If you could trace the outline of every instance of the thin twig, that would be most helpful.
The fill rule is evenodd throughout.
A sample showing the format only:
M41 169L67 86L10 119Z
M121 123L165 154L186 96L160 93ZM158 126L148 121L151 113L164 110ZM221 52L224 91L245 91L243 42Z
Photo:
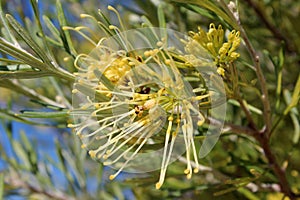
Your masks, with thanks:
M266 127L264 129L266 134L268 135L271 129L271 111L268 94L266 81L261 68L260 63L260 59L258 55L252 45L242 25L241 24L239 19L237 19L228 7L224 0L218 0L220 4L232 20L239 28L240 33L245 43L245 45L249 53L254 64L255 70L260 86L262 95L261 94L261 98L263 105L264 109L263 114Z
M254 137L257 132L254 129L247 127L237 125L225 122L224 125L223 129L238 134L243 134L248 135ZM216 119L209 117L208 119L210 124L214 125L219 126L223 124L222 122Z
M255 124L250 111L248 108L245 104L245 100L244 100L240 98L237 99L237 100L239 103L246 116L247 120L249 123L250 127L257 131L258 130L256 126L256 124Z
M272 168L278 179L281 190L283 192L292 200L296 199L295 195L293 194L291 190L284 171L280 166L277 161L275 156L271 150L269 142L269 136L271 129L271 111L267 88L266 81L261 68L260 64L260 60L248 37L239 20L233 14L227 6L224 0L219 0L220 4L232 20L238 25L240 30L241 36L244 40L246 47L249 52L252 59L254 63L256 75L260 84L261 89L262 97L261 97L264 108L263 113L265 123L265 127L261 131L257 131L257 132L254 136L260 144L264 151L269 163Z

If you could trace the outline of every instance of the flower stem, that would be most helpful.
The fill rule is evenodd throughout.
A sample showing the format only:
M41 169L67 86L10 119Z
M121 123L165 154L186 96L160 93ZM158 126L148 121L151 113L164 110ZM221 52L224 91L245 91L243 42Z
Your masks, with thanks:
M285 175L285 171L280 167L277 160L270 147L269 141L269 137L265 134L256 134L256 138L260 144L264 151L266 157L267 157L269 164L272 168L278 179L280 187L282 192L286 195L292 200L296 200L296 197L291 190L289 184Z
M291 190L283 169L279 165L277 160L270 147L269 141L270 137L271 127L271 111L266 82L263 72L260 65L260 60L258 55L252 45L246 33L239 20L234 15L227 6L224 0L219 0L220 4L232 20L235 20L237 25L239 26L239 30L244 41L247 49L251 57L255 67L255 71L260 85L262 95L261 97L262 103L264 108L263 113L265 125L261 131L258 131L253 135L260 144L264 151L266 157L269 163L278 179L280 187L282 192L286 195L292 200L297 199Z

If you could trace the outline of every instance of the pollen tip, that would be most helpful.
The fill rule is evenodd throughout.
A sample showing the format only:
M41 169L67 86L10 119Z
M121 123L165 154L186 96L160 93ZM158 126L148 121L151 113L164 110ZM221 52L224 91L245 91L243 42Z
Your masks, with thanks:
M77 27L75 27L76 32L77 31L79 31L84 28L80 26Z
M172 137L176 137L177 136L177 132L175 131L173 132L172 133Z
M199 120L197 123L198 126L202 126L204 122L203 120Z
M109 10L114 10L114 8L110 5L108 5L107 8Z
M109 25L109 29L114 30L112 29L116 29L117 28L113 25Z
M134 64L136 63L132 62L127 63L131 66L136 65Z
M193 174L187 174L186 178L187 176L187 179L191 179L192 175Z
M160 182L157 182L156 185L156 189L160 189L162 185Z
M86 14L80 14L80 18L85 18L89 16Z
M91 157L94 158L96 157L96 152L92 150L91 150L88 152Z
M78 93L78 90L77 89L73 89L72 92L73 94Z
M171 60L170 59L166 59L165 62L165 64L170 65L171 64Z
M189 173L189 169L185 169L184 172L184 174L188 174Z
M194 173L198 173L199 171L198 167L197 169L196 167L193 171Z
M77 132L76 135L79 136L81 135L81 132Z
M106 166L110 164L109 162L103 162L103 165Z
M168 121L173 121L173 117L171 116L169 116L168 119Z
M112 180L117 176L113 175L110 175L109 178L111 180Z

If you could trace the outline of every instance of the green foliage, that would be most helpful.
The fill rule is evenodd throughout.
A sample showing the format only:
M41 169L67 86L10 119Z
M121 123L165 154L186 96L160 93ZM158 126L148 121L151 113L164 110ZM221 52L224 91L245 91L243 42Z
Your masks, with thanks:
M212 151L204 158L200 160L200 172L188 180L183 172L186 162L184 156L169 166L165 183L160 190L156 190L154 185L160 175L158 171L136 176L131 175L120 181L108 181L107 169L89 157L76 135L64 132L71 120L72 87L75 80L74 72L78 70L74 64L78 55L93 49L93 44L103 37L118 34L117 30L108 27L115 24L116 14L102 7L98 12L96 1L90 0L82 1L48 1L56 9L57 15L53 15L45 10L40 10L38 1L30 1L33 12L33 19L25 18L22 9L9 10L8 1L2 0L0 8L1 29L0 40L0 101L5 102L6 108L0 108L0 122L5 131L1 136L8 137L9 144L0 143L0 157L5 163L4 171L0 171L0 200L16 193L31 199L127 199L123 190L129 188L137 199L283 199L287 197L297 199L300 195L300 124L299 120L300 78L300 29L298 24L300 12L300 1L263 1L253 0L229 2L222 0L175 0L161 1L158 6L151 1L132 1L141 9L137 10L127 6L117 6L127 30L141 26L150 27L154 26L172 28L187 34L190 31L197 31L198 26L204 29L211 23L221 24L229 30L239 30L243 45L237 50L241 56L227 67L223 79L226 86L227 98L227 106L226 121L219 141ZM59 137L54 135L53 156L41 155L42 150L37 147L38 140L30 137L31 131L27 131L13 132L13 122L28 124L40 131L32 131L35 134L41 134L46 127L59 132ZM113 84L97 69L95 73L107 88L114 88ZM66 183L64 188L60 188L60 184L54 177L58 170ZM204 136L195 136L197 151L200 147ZM89 93L93 92L83 85L79 85L77 89ZM106 95L96 93L98 99L107 99ZM67 13L64 8L70 6L73 13ZM80 26L89 27L78 34ZM7 145L11 147L13 154L6 149ZM79 17L83 9L86 15ZM21 21L16 16L21 16Z

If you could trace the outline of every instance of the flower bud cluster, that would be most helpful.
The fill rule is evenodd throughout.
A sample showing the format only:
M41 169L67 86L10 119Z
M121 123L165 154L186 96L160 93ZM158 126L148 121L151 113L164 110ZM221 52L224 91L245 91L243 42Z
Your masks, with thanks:
M198 27L198 32L196 33L191 31L189 33L192 39L187 43L187 50L193 55L197 56L197 51L195 51L195 41L208 51L210 55L214 58L215 63L218 68L217 71L220 75L225 76L225 70L229 63L231 63L235 60L241 55L236 51L241 42L240 35L239 31L234 30L229 33L228 37L227 42L224 42L224 30L220 24L217 29L212 22L207 33L202 28Z

